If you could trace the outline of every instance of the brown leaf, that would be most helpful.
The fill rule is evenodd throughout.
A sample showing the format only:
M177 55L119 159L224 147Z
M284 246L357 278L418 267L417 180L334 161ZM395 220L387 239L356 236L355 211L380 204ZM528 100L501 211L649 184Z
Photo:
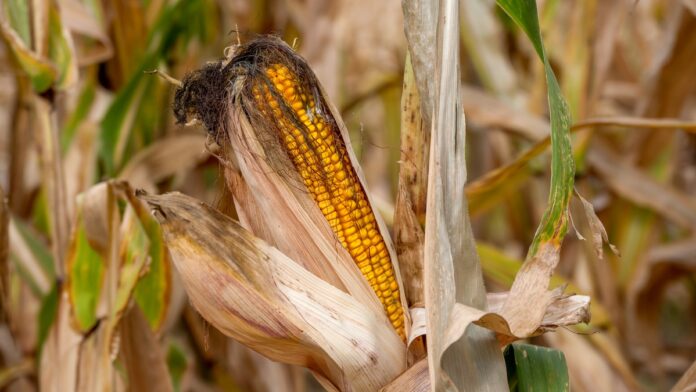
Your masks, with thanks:
M509 296L500 313L509 324L513 335L522 337L531 335L540 325L548 308L553 300L553 294L548 290L549 280L560 259L560 245L547 242L540 245L538 252L530 259L526 261L520 269L510 290L515 295Z
M404 283L405 293L409 306L420 306L424 305L423 290L423 257L424 233L420 222L424 221L427 197L427 178L430 143L430 132L421 115L420 100L413 71L410 62L410 57L407 58L401 102L401 151L399 173L399 181L393 225L395 246Z
M683 392L692 391L696 390L696 362L694 362L689 368L682 376L677 383L671 390L671 392Z
M39 367L39 390L49 392L77 391L77 375L80 345L84 338L70 326L70 305L66 293L61 293L58 306L58 313L44 344Z
M114 384L118 374L112 366L111 348L112 348L109 328L106 323L101 323L89 334L85 336L83 341L79 344L79 361L76 370L76 386L75 391L80 392L86 392L102 390L107 390Z
M416 363L386 386L381 389L380 392L399 392L403 391L422 392L432 391L431 387L428 366L428 361L424 358Z
M160 392L173 391L172 385L164 355L159 344L142 312L138 306L133 306L125 315L121 324L120 354L128 376L129 389L135 391L155 391Z
M380 309L376 311L320 279L280 252L254 236L227 217L196 200L180 194L173 193L160 196L141 196L149 203L161 225L175 265L179 271L193 305L207 320L222 332L274 360L308 367L331 386L343 390L373 390L385 385L405 368L405 347Z
M634 380L626 380L617 373L607 359L587 338L565 330L559 330L555 333L543 335L545 339L554 347L564 352L567 361L571 384L574 390L589 392L600 390L628 392L640 389Z
M604 226L599 218L596 214L593 205L585 199L576 191L576 196L580 199L588 221L592 235L592 241L598 258L603 260L603 245L606 243L615 255L620 256L618 248L611 243L609 241L608 235Z
M156 184L170 176L190 169L207 158L209 154L204 148L207 139L206 135L198 133L186 133L159 140L153 143L130 159L119 175L119 179L126 181L136 188L154 192Z
M659 183L635 167L624 162L603 143L596 139L592 147L588 152L587 159L611 189L622 197L636 204L653 209L681 226L688 228L696 228L696 199L683 194L666 184Z

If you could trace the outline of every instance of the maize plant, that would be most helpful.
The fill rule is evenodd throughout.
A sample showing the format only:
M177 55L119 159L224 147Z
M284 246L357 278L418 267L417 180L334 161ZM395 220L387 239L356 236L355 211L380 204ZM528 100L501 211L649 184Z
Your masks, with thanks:
M374 207L339 113L331 103L311 69L293 49L276 37L260 37L232 48L227 57L188 74L175 94L174 113L180 123L202 122L219 148L222 171L235 205L236 221L183 194L142 195L162 225L165 241L195 309L219 330L271 359L308 368L328 390L363 391L391 388L445 388L446 383L459 383L459 376L447 376L448 365L428 376L426 360L431 368L442 366L432 356L467 338L467 327L473 323L482 350L489 347L483 356L498 364L489 368L505 386L504 367L498 346L558 326L587 321L588 297L566 297L558 290L543 295L542 318L525 322L531 329L518 328L519 316L506 314L507 296L493 296L487 306L485 295L473 303L454 303L452 308L438 312L449 315L448 326L439 337L425 332L429 319L421 304L408 303L405 293L431 289L423 278L400 273L398 260L385 225ZM430 181L429 206L426 228L443 228L442 203L430 199L442 193L444 160L458 159L440 132L432 147ZM457 240L426 233L426 241L443 257L451 257ZM417 349L413 342L425 338L427 352ZM480 266L471 271L480 284ZM452 106L441 101L444 112Z

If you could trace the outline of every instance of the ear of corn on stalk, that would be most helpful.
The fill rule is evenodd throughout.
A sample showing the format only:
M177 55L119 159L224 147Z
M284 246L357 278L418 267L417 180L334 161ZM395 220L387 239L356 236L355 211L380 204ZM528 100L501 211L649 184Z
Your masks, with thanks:
M396 332L405 340L405 319L397 273L365 191L353 166L339 127L323 97L315 77L304 61L279 39L263 38L241 47L225 67L211 65L187 78L177 95L174 109L179 121L184 122L192 115L201 120L221 144L225 143L225 134L219 131L226 128L222 113L228 104L240 104L265 144L273 146L268 149L285 154L294 167L294 173L288 177L309 194L333 231L336 240L350 255L363 276L379 299L385 312ZM276 166L277 171L288 171L287 167Z

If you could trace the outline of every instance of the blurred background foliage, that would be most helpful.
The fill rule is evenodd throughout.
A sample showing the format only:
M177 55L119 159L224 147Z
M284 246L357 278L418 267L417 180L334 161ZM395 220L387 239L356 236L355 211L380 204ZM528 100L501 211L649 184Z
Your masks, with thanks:
M203 128L175 125L171 111L173 87L149 71L162 70L180 79L209 60L222 58L225 48L261 33L273 33L296 45L343 114L380 213L391 223L398 171L401 86L406 50L400 1L297 0L4 0L0 6L0 187L4 192L1 263L3 312L0 333L0 385L11 390L34 390L53 381L45 361L94 362L114 356L123 385L153 385L164 380L137 379L132 363L148 364L141 351L157 346L168 367L148 377L165 377L175 390L227 390L289 391L315 388L302 370L270 362L224 337L193 312L158 240L157 225L146 225L148 213L127 202L130 191L119 185L92 187L102 180L116 178L155 193L178 190L224 208L224 182ZM577 168L576 190L592 204L622 256L606 252L601 260L590 242L579 239L593 235L579 201L572 202L573 232L565 241L555 284L569 284L568 291L592 295L593 322L589 325L545 335L533 342L564 351L573 390L669 390L696 359L696 143L693 124L676 127L654 119L696 120L696 5L688 0L538 0L545 46L576 124L601 117L614 119L574 128L573 145ZM489 292L508 290L546 206L549 178L547 147L534 145L549 134L544 71L530 43L492 0L463 0L461 37L464 110L467 117L470 210ZM91 214L106 210L108 227L95 226ZM111 350L105 337L117 336L122 348Z

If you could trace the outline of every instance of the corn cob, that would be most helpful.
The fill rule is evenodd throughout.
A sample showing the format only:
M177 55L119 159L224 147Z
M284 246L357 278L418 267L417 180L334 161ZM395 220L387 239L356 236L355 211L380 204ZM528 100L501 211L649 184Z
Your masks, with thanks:
M336 124L328 120L315 104L315 98L299 83L297 78L287 66L273 63L264 70L269 83L259 82L253 86L254 99L264 115L272 118L280 134L280 139L306 187L342 245L350 254L363 275L379 298L390 321L399 335L405 340L403 309L400 300L399 288L392 263L383 238L378 230L374 215L364 190L354 170Z

